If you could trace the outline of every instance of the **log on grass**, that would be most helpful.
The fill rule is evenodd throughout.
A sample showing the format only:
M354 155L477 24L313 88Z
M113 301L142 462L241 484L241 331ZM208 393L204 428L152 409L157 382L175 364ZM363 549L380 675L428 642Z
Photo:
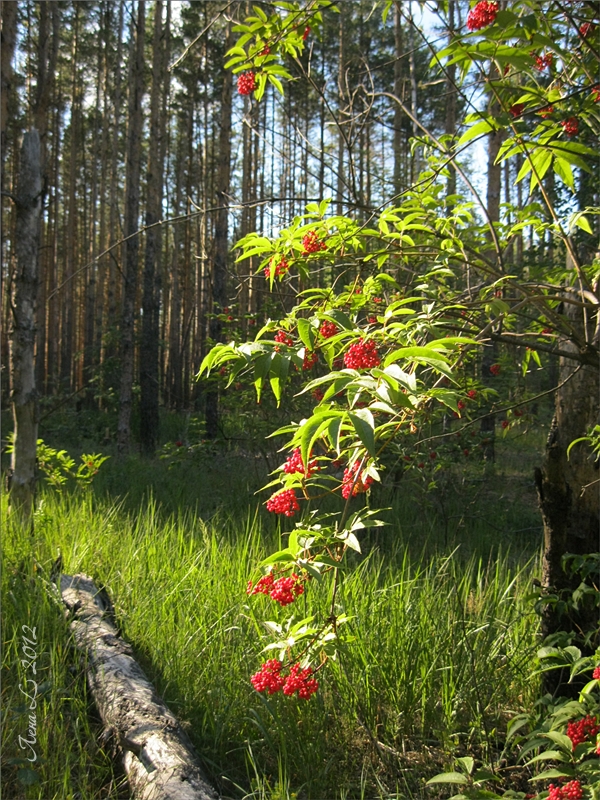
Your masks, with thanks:
M134 800L217 800L217 793L206 781L192 745L176 719L156 692L134 657L130 645L122 639L112 620L112 608L106 592L98 590L90 576L79 575L60 575L60 589L77 647L87 655L86 667L88 682L107 732L113 734L122 752L125 769Z

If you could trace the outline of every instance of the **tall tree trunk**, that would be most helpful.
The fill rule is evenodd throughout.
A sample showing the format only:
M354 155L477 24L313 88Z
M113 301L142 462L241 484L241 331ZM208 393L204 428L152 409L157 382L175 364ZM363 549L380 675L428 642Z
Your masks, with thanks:
M217 189L216 196L219 209L216 214L214 242L214 258L212 272L212 292L213 314L209 323L209 338L215 342L220 341L222 336L222 325L218 316L227 303L226 288L226 280L228 245L228 210L230 191L231 165L231 137L232 87L230 77L226 74L223 80L221 103L221 119L220 123ZM205 410L206 426L206 433L209 438L215 438L218 434L218 391L212 390L207 393ZM227 38L227 47L231 46L231 32L228 27Z
M146 238L143 285L142 316L142 332L140 348L140 439L143 455L152 456L156 448L159 431L159 390L158 379L160 270L156 268L161 252L161 225L147 229ZM156 0L154 10L153 50L147 195L146 226L152 226L160 219L163 193L164 147L166 120L163 104L163 96L166 91L165 80L168 52L168 27L163 34L162 20L163 0Z
M544 527L543 588L549 594L573 591L579 584L582 578L566 573L562 562L563 556L568 553L579 555L597 553L600 541L599 461L587 443L579 442L566 454L571 442L584 436L600 422L598 399L600 395L599 371L597 366L579 366L575 361L561 356L559 366L561 387L555 392L555 412L548 439L542 468L536 470L535 476ZM542 635L546 637L559 631L575 634L577 645L581 647L586 633L592 636L583 649L590 656L599 645L598 609L582 604L578 610L562 610L560 605L548 604L542 613ZM596 315L585 323L580 305L565 302L563 313L576 330L588 341L592 341L597 323ZM546 691L563 693L573 687L566 687L569 676L553 671L545 674L544 681ZM558 345L562 351L576 352L575 344L562 337ZM581 295L573 290L567 290L565 298L581 301Z
M452 63L446 67L446 103L445 134L453 137L456 133L456 118L457 100L456 77L456 64ZM456 0L448 0L448 32L449 44L451 44L455 35L455 8ZM448 164L449 175L447 185L447 197L456 194L456 170L454 165L452 162Z
M495 163L503 140L503 130L491 132L488 137L487 193L486 202L488 217L491 224L498 223L500 218L502 164ZM482 419L480 428L484 460L490 464L495 461L495 414L489 413ZM482 359L482 380L485 386L493 385L494 377L490 369L497 360L497 345L494 343L484 348ZM496 74L497 70L493 68L492 78ZM495 102L493 107L497 110Z
M11 498L12 507L25 523L31 519L34 495L37 435L37 396L35 382L35 311L39 276L38 271L39 242L42 204L42 184L40 139L36 130L32 129L24 135L21 151L20 168L16 198L16 214L15 247L17 258L17 271L14 283L15 287L11 355L12 381L12 402L15 438L11 464L12 469Z
M14 0L3 0L1 8L0 57L0 153L2 172L0 176L0 188L4 189L4 165L7 149L7 135L8 105L12 90L13 71L12 64L16 42L18 11L18 3Z
M126 453L130 445L134 366L134 355L135 311L138 277L139 236L135 235L139 225L141 146L143 121L142 100L144 89L144 50L145 0L138 0L137 21L132 26L135 30L130 66L126 170L125 227L124 290L121 335L121 375L119 399L118 433L117 446L120 454Z

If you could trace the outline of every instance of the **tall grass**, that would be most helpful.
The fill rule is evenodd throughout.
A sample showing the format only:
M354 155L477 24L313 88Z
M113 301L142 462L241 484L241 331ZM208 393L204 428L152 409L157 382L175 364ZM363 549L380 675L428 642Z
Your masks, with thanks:
M320 676L321 689L309 702L254 693L248 679L264 658L264 619L278 619L290 613L263 597L247 597L244 590L254 564L280 543L279 530L257 510L231 502L227 511L165 513L150 496L134 512L131 505L92 496L46 496L38 509L33 540L9 526L5 536L3 582L4 669L3 706L6 710L4 754L18 755L17 739L25 718L19 711L19 696L24 677L18 650L22 624L39 626L41 679L50 681L38 710L39 752L45 760L36 766L40 784L18 784L13 764L6 770L15 796L48 800L62 798L118 798L120 775L112 770L110 747L98 745L99 724L88 721L89 701L61 611L48 592L47 579L52 561L61 551L65 573L87 572L108 589L122 630L159 692L188 729L212 781L226 797L284 798L293 795L309 798L421 796L425 780L453 753L469 745L488 758L501 746L507 713L531 701L534 691L527 668L535 642L536 623L525 597L536 566L531 550L525 556L485 547L485 556L477 553L477 526L465 556L452 545L415 535L415 520L397 519L383 538L367 540L366 552L344 582L338 602L353 617L349 627L355 639ZM296 614L327 614L330 599L327 586L314 583L297 603Z

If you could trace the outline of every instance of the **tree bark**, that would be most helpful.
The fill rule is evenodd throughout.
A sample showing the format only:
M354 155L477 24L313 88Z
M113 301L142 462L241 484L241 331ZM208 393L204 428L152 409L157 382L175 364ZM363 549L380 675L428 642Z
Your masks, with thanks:
M143 455L153 456L157 445L159 430L159 387L158 383L160 272L157 265L161 252L162 238L161 225L147 229L146 240L143 286L142 314L142 334L140 348L140 441ZM160 219L163 194L164 146L166 123L162 99L165 85L167 50L162 22L163 0L156 0L154 11L153 55L147 193L146 226L152 226Z
M133 656L131 648L120 636L111 619L112 611L110 600L104 591L99 591L90 577L81 575L61 575L59 585L62 598L68 610L76 646L86 654L86 667L88 683L107 732L113 735L123 755L124 765L134 800L217 800L217 795L204 776L196 752L176 719L156 692Z
M219 208L216 214L214 242L214 258L212 272L212 292L213 314L209 323L209 337L214 342L220 341L222 336L222 325L218 316L226 305L226 280L228 245L228 210L230 191L231 165L231 132L232 92L231 79L225 74L222 87L217 190L217 204ZM218 434L218 391L212 390L207 392L205 409L206 433L209 438L215 438ZM229 48L231 39L231 33L228 28L227 39Z
M138 283L138 270L139 236L135 235L139 225L141 147L143 121L142 100L144 89L144 50L145 0L138 0L137 20L133 26L135 30L135 39L132 50L129 89L127 148L125 215L125 278L121 332L121 375L119 401L118 432L117 446L119 454L124 454L130 446L135 346L134 338L135 328L135 308Z
M564 571L562 560L566 553L581 555L598 552L600 543L599 462L585 442L577 443L567 456L567 450L571 442L583 436L599 422L600 372L596 366L578 365L576 361L561 356L559 366L560 387L555 394L555 412L546 446L544 461L541 469L536 470L535 478L544 528L544 547L542 584L545 591L552 594L572 590L579 585L580 579L572 577ZM561 612L559 607L548 604L542 614L542 635L546 637L559 631L575 632L578 636L595 632L596 641L589 644L592 652L598 644L598 624L597 609ZM565 302L563 313L582 335L587 332L587 340L591 342L597 320L593 318L584 321L580 306ZM553 671L545 674L545 689L555 693L568 678ZM559 343L560 350L576 352L576 346L565 337ZM572 290L568 290L577 300L580 296Z
M24 135L21 151L19 179L16 197L16 212L15 247L17 259L17 272L15 279L11 357L12 375L12 401L14 424L14 447L12 455L11 506L24 522L30 521L32 515L35 484L37 433L37 396L35 382L35 312L39 277L38 272L39 244L42 202L42 182L40 141L38 133L34 128Z

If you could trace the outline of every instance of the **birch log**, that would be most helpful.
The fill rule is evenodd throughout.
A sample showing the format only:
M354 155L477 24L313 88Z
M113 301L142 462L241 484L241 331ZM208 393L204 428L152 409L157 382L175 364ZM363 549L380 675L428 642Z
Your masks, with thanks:
M99 591L90 577L80 574L72 576L61 575L59 585L77 647L86 653L87 678L102 720L108 731L113 734L122 752L125 769L134 800L217 800L217 794L206 781L191 743L174 716L160 698L133 656L130 645L122 639L112 621L111 603L105 592Z

